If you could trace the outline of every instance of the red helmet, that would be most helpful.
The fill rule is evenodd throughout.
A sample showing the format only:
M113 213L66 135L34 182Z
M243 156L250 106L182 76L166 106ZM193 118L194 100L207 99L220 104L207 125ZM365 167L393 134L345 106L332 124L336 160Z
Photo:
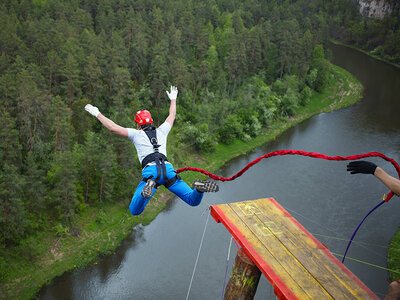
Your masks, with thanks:
M139 124L139 125L143 125L149 123L153 123L153 120L151 115L149 111L145 110L140 110L136 113L135 118L135 122Z

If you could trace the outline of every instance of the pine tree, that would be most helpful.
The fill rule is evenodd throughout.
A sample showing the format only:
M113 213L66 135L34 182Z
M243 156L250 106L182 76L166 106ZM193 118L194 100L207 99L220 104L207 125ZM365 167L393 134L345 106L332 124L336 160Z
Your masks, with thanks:
M47 175L47 179L51 188L47 197L47 202L53 213L59 219L64 221L66 226L70 226L75 213L75 209L78 202L76 197L77 195L76 185L77 175L77 170L76 159L74 156L72 151L66 150L68 151L58 151L55 155Z
M20 174L20 170L22 162L21 146L18 139L18 131L16 128L16 121L4 108L0 108L0 139L3 141L0 144L0 227L0 245L8 240L15 241L24 234L25 226L25 208L23 202L23 191L24 178Z
M167 53L164 50L166 45L162 44L157 44L154 48L153 59L150 67L149 78L151 83L150 88L152 92L152 98L154 102L157 109L157 126L159 126L163 120L160 119L160 115L161 103L162 99L164 99L165 88L167 81L167 61L166 57Z
M16 54L18 54L18 50L22 47L23 43L17 31L18 31L21 25L15 13L10 13L6 12L3 7L0 11L0 52L10 56L11 57L15 57Z
M97 59L94 54L90 54L87 58L87 63L84 70L85 76L85 81L89 91L88 98L89 96L89 103L95 104L95 100L96 92L100 86L100 80L101 70Z
M61 74L63 78L61 85L63 89L64 95L66 95L68 100L68 106L71 112L73 102L75 99L80 97L81 91L81 80L82 82L80 67L80 60L83 60L82 53L82 49L77 45L77 41L73 38L69 38L66 42L62 50L64 61L64 63L61 69Z
M112 193L114 185L114 170L117 165L116 156L113 147L105 142L104 140L101 140L103 146L101 152L100 151L99 164L98 162L99 167L98 169L101 175L99 193L98 195L100 208L102 206L103 201L110 201L113 197Z
M98 196L99 186L98 181L99 175L98 166L99 156L101 155L102 151L98 135L90 131L86 132L85 141L83 148L83 157L84 161L81 165L85 167L85 187L84 198L86 203L93 202Z

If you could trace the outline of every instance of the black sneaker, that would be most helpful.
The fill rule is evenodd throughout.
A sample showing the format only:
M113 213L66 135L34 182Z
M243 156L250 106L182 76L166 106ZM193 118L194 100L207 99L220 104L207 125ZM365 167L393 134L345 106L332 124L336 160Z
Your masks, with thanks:
M206 181L199 180L195 180L192 185L197 191L202 193L205 192L217 192L219 189L218 185L215 182L206 180Z
M151 197L153 194L153 188L155 187L156 183L156 182L150 179L149 179L143 189L141 194L142 194L143 197L147 199L151 198Z

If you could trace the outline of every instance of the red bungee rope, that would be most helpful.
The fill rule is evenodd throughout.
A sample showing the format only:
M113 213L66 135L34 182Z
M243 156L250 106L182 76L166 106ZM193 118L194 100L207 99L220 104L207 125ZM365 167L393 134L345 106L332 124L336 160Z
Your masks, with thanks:
M175 171L179 173L186 171L193 171L202 173L208 176L212 179L220 181L231 181L239 177L244 173L251 167L259 162L263 159L275 156L292 155L299 155L328 160L342 161L347 160L355 160L370 157L380 157L389 162L394 166L400 178L400 167L395 160L387 157L383 154L378 152L371 152L363 154L358 155L342 156L328 156L324 154L314 152L310 152L299 150L279 150L277 151L271 152L257 158L248 164L241 170L233 176L228 178L224 177L218 176L202 169L198 168L190 167L181 168ZM385 200L387 202L393 197L393 193L394 192L390 191Z
M248 164L241 170L236 174L229 178L221 177L199 168L187 167L176 170L177 173L180 173L184 171L193 171L202 173L206 175L215 180L222 181L231 181L239 177L251 167L259 162L263 159L275 156L288 155L299 155L328 160L342 161L347 160L355 160L364 158L369 157L380 157L389 162L394 166L400 179L400 168L395 160L387 157L383 154L378 152L372 152L358 155L344 156L346 157L338 156L328 156L320 153L310 152L298 150L279 150L277 151L271 152L259 157ZM374 211L384 203L389 201L393 197L394 193L390 191L386 198L369 211L359 224L354 232L351 237L347 245L342 261L344 263L345 258L351 244L356 234L367 217Z

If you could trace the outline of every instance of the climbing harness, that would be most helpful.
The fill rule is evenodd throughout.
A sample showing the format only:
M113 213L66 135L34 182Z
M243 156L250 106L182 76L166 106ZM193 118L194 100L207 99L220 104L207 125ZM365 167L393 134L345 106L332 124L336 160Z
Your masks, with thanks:
M160 146L157 139L156 128L152 126L150 126L146 128L145 127L144 131L148 137L153 147L154 152L146 156L142 161L142 169L144 169L149 163L154 162L156 163L157 171L157 176L155 179L156 184L155 188L159 188L159 182L161 178L162 173L164 177L164 186L167 188L171 187L177 180L182 179L177 175L170 179L167 178L166 174L167 174L165 162L168 162L167 157L163 154L158 151ZM149 177L141 179L146 182L154 176L149 176Z
M239 177L244 173L251 167L259 162L263 159L275 156L292 155L297 155L306 156L314 158L318 158L328 160L342 161L349 160L356 160L369 157L379 157L391 163L395 168L400 179L400 167L394 159L389 158L383 154L378 152L371 152L363 154L358 155L342 156L328 156L324 154L314 152L310 152L299 150L279 150L277 151L271 152L257 158L251 162L247 164L244 168L234 175L228 178L224 177L218 176L202 169L198 168L191 167L187 167L176 170L177 174L186 171L192 171L199 172L208 176L212 179L222 181L231 181ZM367 217L374 211L384 203L389 201L393 197L394 193L390 191L386 198L383 199L380 203L370 210L357 227L352 236L346 248L345 254L343 256L342 262L343 264L348 250L356 234Z

